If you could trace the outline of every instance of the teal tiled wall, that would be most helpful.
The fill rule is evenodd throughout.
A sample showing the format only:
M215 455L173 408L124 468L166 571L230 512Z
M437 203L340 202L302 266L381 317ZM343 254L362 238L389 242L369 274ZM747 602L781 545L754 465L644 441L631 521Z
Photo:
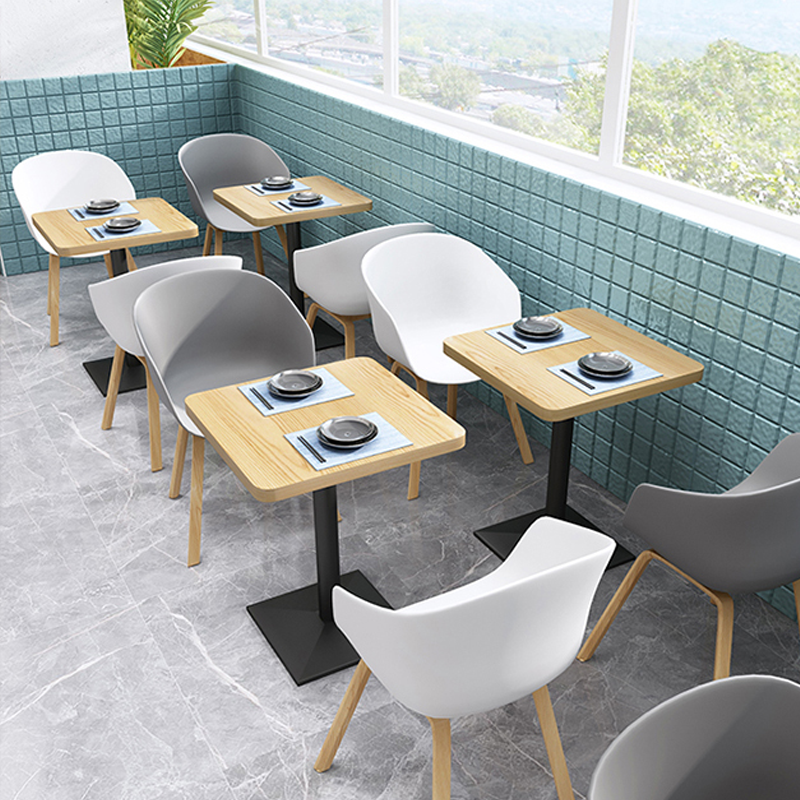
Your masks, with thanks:
M3 182L0 188L0 235L9 274L44 268L47 264L28 235L10 189L10 171L20 159L47 148L78 147L100 150L121 163L142 196L158 193L191 215L175 154L184 141L202 133L236 130L263 138L279 152L295 174L327 174L374 199L373 212L303 224L304 242L313 244L368 227L415 220L432 221L438 229L471 240L497 261L521 289L526 315L588 305L702 362L707 368L701 383L579 418L575 431L574 464L623 500L642 480L698 491L719 491L735 485L783 436L800 430L800 261L736 238L500 156L243 67L219 66L44 81L9 82L3 85L0 112ZM474 391L487 404L504 414L502 397L492 388L479 383ZM769 593L769 601L792 616L794 604L786 587ZM549 426L526 414L526 428L540 441L549 442ZM277 249L277 242L264 236L265 245Z

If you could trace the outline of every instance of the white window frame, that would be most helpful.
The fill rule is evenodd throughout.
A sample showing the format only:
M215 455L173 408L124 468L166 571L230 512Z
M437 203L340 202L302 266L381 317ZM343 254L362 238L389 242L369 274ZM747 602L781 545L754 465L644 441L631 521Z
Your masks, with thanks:
M600 147L597 156L538 139L464 115L399 96L399 0L383 0L383 89L373 88L309 67L267 55L266 0L254 0L258 53L194 33L187 42L194 50L232 62L243 64L410 123L415 124L615 194L758 244L800 258L800 219L624 165L622 160L633 57L638 0L613 0Z

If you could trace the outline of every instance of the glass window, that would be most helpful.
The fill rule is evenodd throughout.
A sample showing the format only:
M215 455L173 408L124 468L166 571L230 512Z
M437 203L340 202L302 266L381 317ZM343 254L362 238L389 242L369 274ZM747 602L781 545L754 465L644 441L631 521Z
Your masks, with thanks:
M214 0L211 7L198 23L197 32L205 36L258 53L256 20L254 5L255 0Z
M572 121L572 86L585 75L594 76L602 71L603 57L608 47L612 0L574 0L569 3L547 0L399 0L399 83L401 95L490 122L529 135L596 153L600 136L585 136L583 129ZM601 115L603 94L601 83L595 99Z
M627 122L624 161L628 165L789 214L800 214L800 3L795 0L761 0L757 4L740 0L640 0L634 63Z

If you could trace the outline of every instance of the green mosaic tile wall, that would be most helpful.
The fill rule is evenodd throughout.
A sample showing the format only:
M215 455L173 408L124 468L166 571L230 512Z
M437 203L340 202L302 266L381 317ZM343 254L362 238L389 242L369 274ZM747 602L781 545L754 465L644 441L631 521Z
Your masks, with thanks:
M182 143L201 134L235 129L231 76L233 68L227 64L204 67L0 82L0 158L2 162L2 182L0 186L0 243L8 276L47 268L47 256L30 236L11 187L11 172L19 161L41 152L62 149L85 149L101 152L118 162L129 176L140 197L160 195L191 216L191 209L176 155ZM178 248L182 243L173 243L167 247ZM66 265L81 261L65 260Z

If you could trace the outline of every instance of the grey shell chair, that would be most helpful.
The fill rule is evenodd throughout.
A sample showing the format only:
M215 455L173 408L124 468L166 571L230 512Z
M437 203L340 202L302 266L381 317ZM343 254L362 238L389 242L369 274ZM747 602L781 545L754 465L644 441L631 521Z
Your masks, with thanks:
M147 389L151 468L154 472L162 469L162 459L159 403L133 323L133 307L140 294L155 283L173 275L205 269L241 269L242 259L238 256L219 256L186 258L156 264L89 285L88 290L96 316L116 345L101 425L101 429L108 430L112 425L126 352L136 357L144 364Z
M745 800L795 798L800 795L800 686L786 679L765 675L745 675L704 684L684 692L655 707L626 728L608 748L596 767L588 794L589 800Z
M277 153L263 141L248 135L229 133L221 133L203 136L186 142L178 151L178 159L186 184L190 200L195 213L207 222L203 255L210 255L213 235L215 256L221 254L223 231L252 234L258 274L264 274L263 255L260 239L261 228L255 227L213 199L213 189L258 182L263 178L272 175L290 175L289 169ZM275 226L285 251L286 241L283 226Z
M733 633L733 601L729 593L767 590L792 582L800 620L800 434L792 434L780 442L750 476L729 491L716 495L682 491L645 484L640 485L631 496L623 523L652 547L639 555L578 655L579 661L589 660L648 564L655 559L669 566L708 595L717 608L718 618L714 678L729 676Z
M200 551L204 441L203 435L187 415L184 401L190 394L237 383L260 379L287 368L303 368L315 365L314 339L310 329L287 295L271 280L251 272L223 269L183 274L159 281L141 294L134 306L134 325L159 397L178 421L179 429L169 497L179 496L188 438L192 434L192 465L188 567L199 563Z
M362 275L361 262L367 252L377 245L389 239L409 234L433 232L434 226L428 223L407 223L382 227L357 233L313 247L298 249L294 255L294 272L297 285L312 301L306 317L308 324L313 327L318 311L323 311L338 321L344 327L345 347L345 358L355 358L355 337L354 322L370 316L369 302Z

